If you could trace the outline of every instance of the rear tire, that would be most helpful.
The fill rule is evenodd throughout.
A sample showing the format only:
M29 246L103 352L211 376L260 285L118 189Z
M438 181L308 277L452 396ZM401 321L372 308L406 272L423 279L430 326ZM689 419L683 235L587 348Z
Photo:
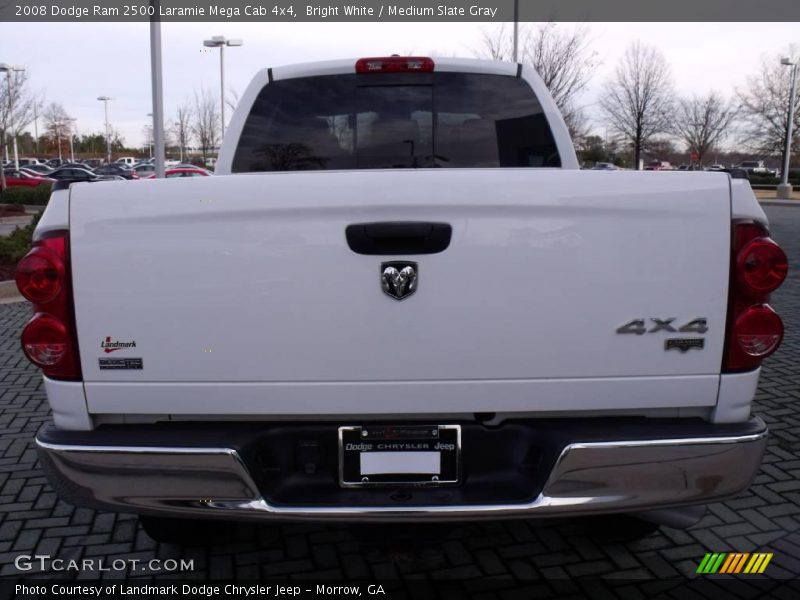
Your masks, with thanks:
M600 542L631 542L643 539L655 533L660 528L659 524L629 515L620 514L607 515L587 518L585 524L587 535Z

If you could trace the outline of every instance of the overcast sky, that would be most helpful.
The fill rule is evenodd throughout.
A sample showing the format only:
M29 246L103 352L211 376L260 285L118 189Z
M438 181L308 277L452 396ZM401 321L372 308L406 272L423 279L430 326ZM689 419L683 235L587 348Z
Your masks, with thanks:
M254 73L263 67L334 58L385 55L394 53L441 54L471 57L481 45L482 32L498 25L481 24L401 23L211 23L169 24L162 24L165 112L169 119L178 104L192 96L194 90L205 86L218 95L219 83L219 51L203 51L202 40L215 34L244 39L244 46L226 51L227 88L242 93ZM123 134L128 145L145 143L142 131L151 110L149 47L149 26L145 23L124 24L80 23L12 24L0 22L0 61L27 66L33 87L43 92L47 101L59 101L76 121L79 134L103 130L103 106L95 97L107 94L115 99L109 106L111 124ZM713 89L729 95L757 70L761 55L783 52L793 43L800 48L800 25L795 23L588 23L592 47L601 62L581 103L593 112L599 86L608 78L627 45L637 39L658 47L670 62L676 90L682 94L703 93Z

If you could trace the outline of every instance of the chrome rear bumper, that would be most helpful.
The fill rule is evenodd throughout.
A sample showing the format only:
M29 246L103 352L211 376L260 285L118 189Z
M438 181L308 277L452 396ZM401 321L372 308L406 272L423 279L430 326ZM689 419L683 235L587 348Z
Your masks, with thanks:
M738 434L662 439L574 442L563 447L539 495L527 502L499 504L381 505L277 505L267 502L238 451L229 447L174 447L139 445L130 446L51 443L40 434L36 440L42 464L58 495L73 504L123 512L221 519L290 519L352 521L447 520L577 515L616 512L636 512L703 503L736 495L749 486L759 467L768 432L762 420L751 419Z

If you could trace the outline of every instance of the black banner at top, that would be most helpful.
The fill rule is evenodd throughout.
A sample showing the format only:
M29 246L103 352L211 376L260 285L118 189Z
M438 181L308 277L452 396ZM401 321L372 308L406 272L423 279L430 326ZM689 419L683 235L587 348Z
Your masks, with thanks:
M516 18L523 22L559 21L564 22L751 22L800 21L800 0L760 0L756 2L743 2L739 0L440 0L401 0L396 2L381 0L358 0L351 2L335 0L162 0L153 3L149 0L0 0L0 22L133 22L157 19L166 22L312 22L512 22Z

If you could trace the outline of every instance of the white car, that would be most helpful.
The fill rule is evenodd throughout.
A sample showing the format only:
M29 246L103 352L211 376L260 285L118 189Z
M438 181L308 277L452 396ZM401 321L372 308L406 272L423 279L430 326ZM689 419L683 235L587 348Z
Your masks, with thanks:
M749 174L769 176L776 176L776 171L766 167L764 161L756 160L752 160L750 161L742 161L737 168L743 169Z
M749 414L762 360L777 349L783 334L781 320L767 302L786 274L786 255L769 236L767 221L747 182L724 173L620 171L616 176L580 168L565 123L540 77L527 65L450 58L388 57L295 65L261 70L243 95L225 136L214 177L155 180L145 187L125 183L58 185L35 232L35 248L18 266L17 279L35 314L21 335L25 355L41 368L53 418L36 436L43 469L60 496L73 504L141 514L148 533L162 540L181 528L162 526L166 519L183 518L186 530L198 529L191 519L391 521L463 520L626 513L654 523L688 524L699 517L698 505L736 495L747 488L759 467L767 436L765 423Z
M115 162L117 163L126 165L130 167L141 162L137 159L133 157L120 157L122 158L118 158Z

